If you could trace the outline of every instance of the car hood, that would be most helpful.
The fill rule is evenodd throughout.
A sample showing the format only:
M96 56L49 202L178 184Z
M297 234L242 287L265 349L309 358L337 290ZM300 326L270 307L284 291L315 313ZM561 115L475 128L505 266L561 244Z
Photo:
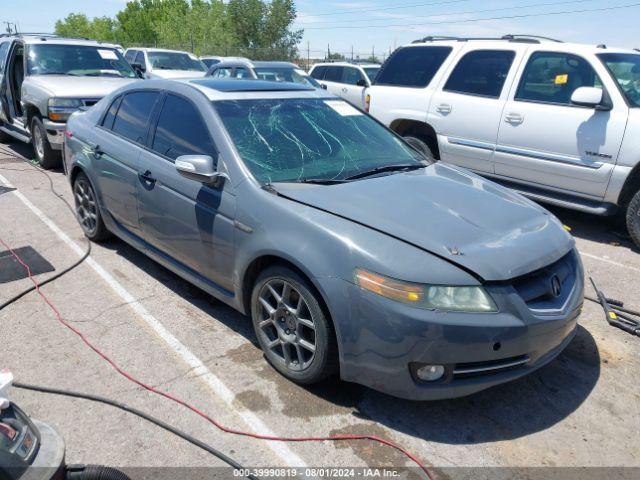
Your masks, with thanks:
M81 98L101 98L118 88L137 79L133 78L99 77L60 75L47 75L37 76L28 76L24 81L43 89L53 96Z
M446 259L487 281L507 280L543 267L562 257L573 247L574 241L553 215L522 196L466 171L438 163L417 171L376 177L331 186L294 183L275 183L274 188L284 197L340 216L389 235Z
M203 77L206 72L201 72L190 70L166 70L154 69L151 75L154 78L170 79L181 78L194 78Z

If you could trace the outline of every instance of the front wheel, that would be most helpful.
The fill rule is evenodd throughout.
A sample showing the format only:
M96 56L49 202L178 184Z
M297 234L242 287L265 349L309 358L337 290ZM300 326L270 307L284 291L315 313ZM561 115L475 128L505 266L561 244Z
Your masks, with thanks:
M109 237L110 235L102 219L98 205L95 192L88 178L84 173L80 172L75 179L72 187L74 196L76 215L78 221L86 237L93 241L100 241Z
M53 150L48 140L46 130L42 121L39 117L34 117L31 122L31 133L34 152L37 160L40 166L45 169L50 169L59 165L61 157L59 152Z
M310 384L318 382L333 374L337 369L337 348L333 327L320 305L320 300L308 281L296 272L284 266L274 266L267 269L260 274L254 286L251 301L251 315L258 341L268 362L288 379L301 384Z
M632 198L626 210L626 224L629 233L636 246L640 248L640 191L639 189Z

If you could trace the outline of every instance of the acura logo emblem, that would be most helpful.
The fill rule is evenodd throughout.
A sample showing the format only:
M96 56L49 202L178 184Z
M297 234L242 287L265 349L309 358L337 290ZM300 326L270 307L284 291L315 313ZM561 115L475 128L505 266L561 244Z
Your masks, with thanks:
M553 275L551 278L550 283L550 292L553 296L554 297L559 297L561 293L562 287L560 279L557 275Z

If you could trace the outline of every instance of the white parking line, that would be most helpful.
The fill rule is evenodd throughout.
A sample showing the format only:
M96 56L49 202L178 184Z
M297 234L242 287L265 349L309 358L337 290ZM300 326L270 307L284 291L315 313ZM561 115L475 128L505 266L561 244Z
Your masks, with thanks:
M580 255L589 258L596 260L613 265L634 271L640 272L640 268L634 266L628 265L606 258L584 252L580 252Z
M89 256L85 261L115 292L158 336L191 370L191 374L204 381L207 386L221 399L251 428L252 432L270 436L277 436L262 420L251 411L239 408L234 401L235 395L224 383L207 368L201 360L197 357L171 333L110 274L98 263ZM11 192L66 244L81 257L84 253L83 249L70 238L49 218L17 189ZM307 464L283 442L266 441L267 444L278 457L289 467L298 467L305 468ZM4 176L0 175L0 180L6 187L15 188Z

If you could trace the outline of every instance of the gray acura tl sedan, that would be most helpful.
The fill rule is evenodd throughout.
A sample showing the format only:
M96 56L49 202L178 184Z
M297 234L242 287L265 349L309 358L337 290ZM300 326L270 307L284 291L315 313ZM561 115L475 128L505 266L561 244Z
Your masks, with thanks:
M328 93L296 84L256 81L195 79L174 81L154 80L125 86L69 120L65 140L65 168L74 193L78 220L88 238L97 241L112 233L161 264L251 318L266 360L287 378L307 385L338 373L340 377L400 397L418 400L459 397L523 376L555 358L573 338L583 299L583 269L572 238L552 214L521 196L459 168L426 161L404 141L368 115Z

